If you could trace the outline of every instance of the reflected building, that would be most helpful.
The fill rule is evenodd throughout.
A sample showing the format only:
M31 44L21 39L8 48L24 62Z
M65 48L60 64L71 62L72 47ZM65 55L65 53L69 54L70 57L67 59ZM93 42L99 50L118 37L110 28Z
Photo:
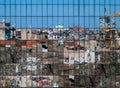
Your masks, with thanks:
M5 22L4 19L1 23L0 21L0 33L1 37L0 35L0 40L6 40L15 39L15 34L16 36L15 30L16 30L14 26L12 26L10 22Z

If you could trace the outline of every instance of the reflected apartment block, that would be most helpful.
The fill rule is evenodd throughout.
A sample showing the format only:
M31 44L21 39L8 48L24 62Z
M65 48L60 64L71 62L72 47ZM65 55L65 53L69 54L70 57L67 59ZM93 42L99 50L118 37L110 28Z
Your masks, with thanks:
M16 30L15 32L16 28L13 26L12 26L10 22L5 22L4 19L1 23L0 21L0 33L1 37L0 35L0 40L6 40L15 39L16 34Z

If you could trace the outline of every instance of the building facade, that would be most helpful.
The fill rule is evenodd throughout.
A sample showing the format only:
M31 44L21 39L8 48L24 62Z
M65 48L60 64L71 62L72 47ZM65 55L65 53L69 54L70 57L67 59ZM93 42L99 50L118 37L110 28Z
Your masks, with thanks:
M4 22L0 22L0 33L1 37L0 35L0 40L6 40L15 39L16 34L15 31L16 30L14 26L12 26L10 22L8 22L2 21Z

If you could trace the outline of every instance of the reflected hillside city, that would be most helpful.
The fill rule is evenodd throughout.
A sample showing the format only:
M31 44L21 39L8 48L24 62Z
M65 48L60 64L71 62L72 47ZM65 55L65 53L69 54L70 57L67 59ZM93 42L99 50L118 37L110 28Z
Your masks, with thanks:
M26 88L24 87L33 88L93 88L120 88L120 53L119 55L120 49L120 9L119 4L120 6L119 0L113 0L101 2L100 0L55 0L25 0L27 1L21 0L4 0L0 2L0 6L1 10L0 17L0 88Z

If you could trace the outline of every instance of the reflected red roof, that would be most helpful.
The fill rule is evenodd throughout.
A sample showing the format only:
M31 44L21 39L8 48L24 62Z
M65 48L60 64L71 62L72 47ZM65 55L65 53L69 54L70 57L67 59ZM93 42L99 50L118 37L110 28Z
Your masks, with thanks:
M32 47L33 45L36 46L37 42L36 40L16 40L18 41L14 40L0 40L0 45L18 45L19 44L21 46L26 46L28 48Z
M16 44L16 41L15 40L0 40L0 44L3 45L9 45L14 44L12 45Z

